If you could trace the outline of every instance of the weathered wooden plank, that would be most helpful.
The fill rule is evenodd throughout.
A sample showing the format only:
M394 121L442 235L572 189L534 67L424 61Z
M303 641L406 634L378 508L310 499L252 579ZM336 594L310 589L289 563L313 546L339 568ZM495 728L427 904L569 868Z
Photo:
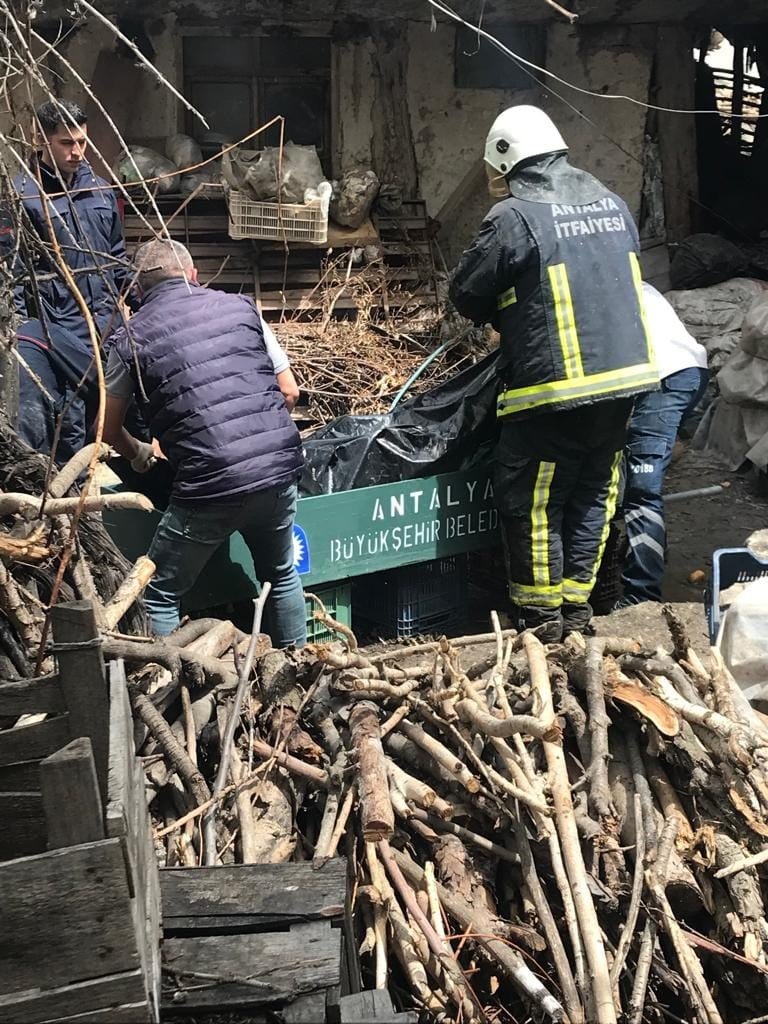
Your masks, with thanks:
M109 666L109 746L107 780L106 828L108 837L126 836L127 824L125 806L131 792L131 765L133 757L132 719L124 671L116 667L123 663L114 660Z
M2 929L0 933L0 993L44 985L50 988L103 975L131 971L139 966L131 914L130 895L121 840L108 839L100 842L53 851L0 864L0 906L2 910Z
M321 990L300 996L280 1009L280 1015L284 1024L322 1024L326 1019L326 989Z
M284 282L289 287L305 283L312 284L318 284L323 276L322 271L318 269L295 269L289 265L285 273L280 270L260 271L260 284L265 285L275 285L282 286ZM398 280L415 281L428 279L432 273L414 268L386 268L386 280ZM369 272L369 268L363 267L351 270L350 279L352 280ZM323 283L323 287L339 288L342 282L337 279L326 278Z
M342 997L339 1002L341 1024L400 1024L417 1024L419 1017L418 1012L407 1012L397 1013L387 990L369 990Z
M91 742L88 737L79 737L40 762L40 777L43 807L47 826L48 849L53 849L93 842L105 838L102 806L97 779Z
M0 792L40 792L40 785L39 760L18 762L0 767Z
M184 1002L185 1009L255 1005L289 1001L301 995L324 989L337 983L340 970L340 930L331 928L327 921L293 926L289 932L274 932L254 935L194 937L166 939L164 943L164 962L172 967L173 975L165 968L164 1005L171 999L174 985L189 986ZM195 978L195 973L224 978L235 976L244 980L205 985L205 979ZM248 985L245 979L253 980L259 985Z
M143 1024L156 1018L151 1018L149 1008L145 1000L136 1003L96 1010L63 1018L58 1016L49 1019L43 1024Z
M46 848L46 825L41 796L39 792L0 793L0 860L9 860L43 852ZM0 922L3 922L3 908L0 902Z
M66 710L63 694L57 676L52 675L41 678L0 683L0 715L9 716L43 712L47 713L62 712Z
M187 927L198 917L203 927L210 927L212 918L225 916L232 927L238 918L242 927L266 928L304 921L329 919L342 916L346 891L346 864L342 858L335 858L318 869L308 862L294 864L234 865L211 868L169 868L160 871L164 928L166 935L174 932L176 918L183 919Z
M133 906L133 923L146 989L146 996L157 1017L159 1010L161 977L160 972L160 892L158 868L151 836L145 794L144 773L133 751L133 723L128 697L127 682L123 660L109 662L110 714L110 742L108 780L109 801L106 816L107 835L123 837L128 853L130 880L134 897Z
M70 718L70 739L86 735L91 741L99 788L103 802L107 802L107 775L109 732L109 698L103 656L100 646L87 646L100 640L91 601L75 601L56 605L50 612L55 645L63 645L56 653L61 684Z
M112 1020L148 1021L141 971L136 969L129 972L106 976L97 979L44 990L37 988L0 995L0 1024L43 1024L43 1022L76 1019L94 1012L100 1013L105 1024ZM136 1016L119 1018L107 1015L125 1008L125 1003L136 1008ZM144 1009L140 1016L142 1004Z
M20 726L0 732L0 766L9 765L25 760L39 759L47 756L67 743L70 739L68 715L61 715L41 722Z

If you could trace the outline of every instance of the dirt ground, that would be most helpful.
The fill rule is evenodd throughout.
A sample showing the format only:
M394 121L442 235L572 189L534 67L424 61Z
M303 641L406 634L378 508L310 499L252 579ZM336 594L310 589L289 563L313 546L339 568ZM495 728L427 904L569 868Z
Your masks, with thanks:
M664 589L664 598L676 604L676 609L688 626L692 642L700 650L705 650L708 645L704 603L704 589L711 572L713 552L719 548L744 546L745 539L754 531L768 527L768 500L758 496L753 480L746 474L730 472L714 453L697 451L686 448L672 464L667 475L665 490L667 494L724 483L728 485L720 494L669 503L666 510L668 537L668 558ZM640 636L646 643L668 643L668 634L657 604L644 604L595 620L599 634ZM700 583L690 583L689 576L699 569L706 575Z

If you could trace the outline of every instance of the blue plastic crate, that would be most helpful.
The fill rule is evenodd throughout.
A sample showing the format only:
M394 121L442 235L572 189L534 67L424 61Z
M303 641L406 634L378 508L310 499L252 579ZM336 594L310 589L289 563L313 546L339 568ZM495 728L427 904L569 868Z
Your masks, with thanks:
M713 564L711 580L705 591L705 603L711 645L716 643L722 618L719 600L720 593L736 583L746 583L768 575L768 562L759 558L746 548L717 549L713 555Z
M419 635L432 635L450 632L458 623L466 597L466 556L460 555L369 575L356 583L355 618L363 620L385 637L408 638Z

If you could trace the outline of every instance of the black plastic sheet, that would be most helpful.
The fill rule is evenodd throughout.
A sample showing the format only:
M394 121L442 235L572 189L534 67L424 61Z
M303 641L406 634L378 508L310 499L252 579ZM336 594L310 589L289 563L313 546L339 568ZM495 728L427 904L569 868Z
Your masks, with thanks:
M390 413L367 416L343 416L316 431L304 444L306 463L300 483L301 496L313 496L466 469L488 459L497 438L495 409L497 390L496 365L498 354L496 350L481 361L431 391L401 403Z

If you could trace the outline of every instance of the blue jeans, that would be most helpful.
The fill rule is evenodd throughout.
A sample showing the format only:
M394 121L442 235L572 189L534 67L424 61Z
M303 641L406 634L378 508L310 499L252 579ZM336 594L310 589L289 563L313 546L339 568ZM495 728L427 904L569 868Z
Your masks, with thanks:
M628 548L622 579L624 594L622 603L627 604L661 600L665 561L666 533L662 492L665 474L671 458L673 446L683 419L695 407L707 385L708 374L705 369L694 367L677 372L662 380L660 390L642 395L635 403L626 446L626 482L623 506Z
M213 554L232 533L240 531L252 555L256 576L262 583L269 581L272 587L265 609L266 626L275 647L302 646L306 643L306 612L302 585L294 567L293 528L297 498L297 485L290 485L220 500L196 504L171 501L158 526L148 554L157 566L156 574L146 591L145 603L153 632L168 636L180 623L180 600L193 586Z

